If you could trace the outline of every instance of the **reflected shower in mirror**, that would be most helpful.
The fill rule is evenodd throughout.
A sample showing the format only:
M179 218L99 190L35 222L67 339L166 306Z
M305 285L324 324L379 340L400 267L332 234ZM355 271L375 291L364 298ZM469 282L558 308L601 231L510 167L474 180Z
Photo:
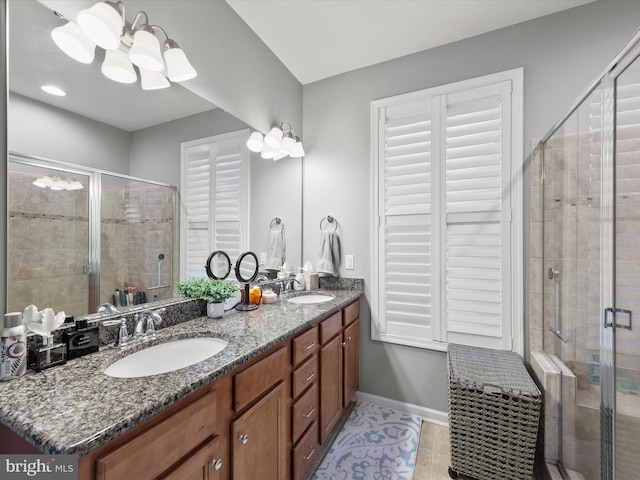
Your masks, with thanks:
M90 66L76 62L58 49L51 39L50 32L66 22L51 11L58 6L80 8L85 2L63 2L52 0L9 0L9 95L7 124L9 150L23 157L51 160L49 167L59 161L72 170L97 170L121 186L105 183L105 188L125 206L124 197L134 198L130 190L136 182L181 186L181 144L212 136L250 129L248 125L190 91L187 82L164 90L144 91L137 85L122 85L105 78L100 71L100 52ZM54 298L60 298L59 309L75 316L91 313L91 286L85 273L98 265L102 271L117 264L124 267L123 271L109 273L110 278L97 279L95 304L112 302L115 289L130 286L145 289L149 302L155 294L164 299L165 289L152 290L147 287L171 285L166 296L173 295L180 270L179 232L157 231L142 234L154 239L153 244L139 251L132 247L118 250L122 231L110 237L109 230L122 230L127 217L117 218L102 212L109 223L100 235L101 248L95 249L89 236L88 203L90 174L62 175L45 167L43 171L19 172L39 177L72 177L88 188L68 192L82 206L72 213L57 205L58 199L49 198L61 191L39 192L31 198L32 182L15 183L14 195L41 208L39 215L49 215L52 207L70 223L56 223L51 234L39 235L36 243L31 233L28 240L38 244L38 252L30 252L27 262L24 253L9 252L24 260L8 272L9 306L18 311L33 302L40 308L53 307ZM301 265L301 225L302 159L265 160L251 153L248 172L250 191L246 222L247 242L242 249L255 251L260 259L267 252L271 220L279 216L286 225L287 262L294 267ZM36 258L47 262L58 257L64 245L78 248L64 267L75 280L61 282L51 278L39 284L42 292L51 291L45 299L19 297L27 281L26 270L37 264ZM171 19L172 8L190 8L196 15L199 2L184 0L180 2L146 2L143 9L152 17L156 8ZM62 86L68 92L65 97L50 97L39 88L45 82ZM186 38L190 25L171 25L162 20L177 38ZM10 217L8 245L10 249L24 240L12 226ZM214 242L198 262L204 277L207 255L217 247ZM184 198L177 206L177 215L184 215ZM134 11L142 2L131 0L128 4ZM158 213L149 225L167 218ZM133 278L133 269L140 270L144 278Z

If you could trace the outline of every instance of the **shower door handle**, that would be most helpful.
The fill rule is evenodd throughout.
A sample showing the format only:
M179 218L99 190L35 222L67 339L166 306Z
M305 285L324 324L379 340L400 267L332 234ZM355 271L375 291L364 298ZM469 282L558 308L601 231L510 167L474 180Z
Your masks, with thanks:
M605 309L605 315L604 328L609 328L614 327L614 321L610 319L612 317L617 320L617 315L620 314L626 315L628 318L628 323L624 325L620 324L616 321L615 323L615 327L625 329L632 330L632 311L627 309L614 309L610 307Z

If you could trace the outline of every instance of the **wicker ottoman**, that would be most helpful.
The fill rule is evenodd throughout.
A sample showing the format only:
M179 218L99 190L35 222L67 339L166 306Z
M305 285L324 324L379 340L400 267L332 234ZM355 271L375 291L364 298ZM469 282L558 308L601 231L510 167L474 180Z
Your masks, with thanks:
M505 352L481 348L450 344L448 350L449 400L449 416L451 457L450 478L457 478L459 473L481 480L532 480L533 468L541 405L541 394L525 368L519 355L513 352Z

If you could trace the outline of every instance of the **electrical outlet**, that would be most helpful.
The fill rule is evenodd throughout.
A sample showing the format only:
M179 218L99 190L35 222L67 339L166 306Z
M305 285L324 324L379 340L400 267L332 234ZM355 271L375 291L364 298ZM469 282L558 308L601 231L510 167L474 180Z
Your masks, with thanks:
M345 268L348 270L353 270L354 268L354 255L346 255L345 260L346 258L346 264Z
M265 252L260 252L260 265L265 265L267 260L267 253Z

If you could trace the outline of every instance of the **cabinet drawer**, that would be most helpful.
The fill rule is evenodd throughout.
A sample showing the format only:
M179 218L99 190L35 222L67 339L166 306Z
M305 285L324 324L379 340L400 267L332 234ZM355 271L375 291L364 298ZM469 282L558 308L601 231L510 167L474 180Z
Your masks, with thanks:
M355 319L359 318L360 301L359 299L347 306L343 311L343 326L347 326L352 323Z
M318 354L314 355L301 366L294 371L292 375L293 380L292 395L293 401L313 383L317 381L319 374L319 365Z
M250 367L234 376L234 408L237 412L247 406L274 385L285 377L287 365L286 347L283 347Z
M293 480L300 480L309 467L315 460L319 450L318 435L318 425L315 421L293 449Z
M318 402L318 387L316 382L292 407L292 425L293 433L292 440L294 444L300 436L310 424L318 418L319 403Z
M182 459L185 455L214 434L216 430L216 396L214 391L197 399L161 422L120 447L97 459L96 464L96 479L101 480L121 480L127 478L143 480L155 478Z
M322 345L323 345L333 338L335 335L339 333L342 328L342 312L338 312L330 317L324 320L320 324L320 341Z
M292 341L293 357L293 365L295 366L299 364L317 351L318 343L318 327L314 325L314 327L299 335Z

